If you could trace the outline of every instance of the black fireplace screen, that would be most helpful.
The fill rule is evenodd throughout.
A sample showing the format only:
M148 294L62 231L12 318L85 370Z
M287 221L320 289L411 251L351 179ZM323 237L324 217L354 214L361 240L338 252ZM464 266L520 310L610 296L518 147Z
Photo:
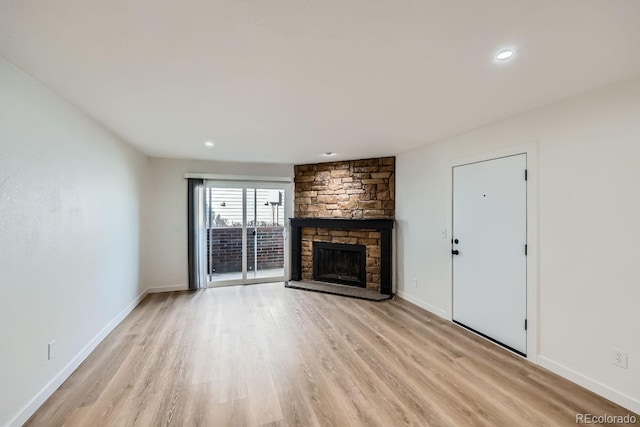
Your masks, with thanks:
M313 279L319 281L323 281L362 287L366 287L366 246L362 245L329 243L323 242L313 242Z

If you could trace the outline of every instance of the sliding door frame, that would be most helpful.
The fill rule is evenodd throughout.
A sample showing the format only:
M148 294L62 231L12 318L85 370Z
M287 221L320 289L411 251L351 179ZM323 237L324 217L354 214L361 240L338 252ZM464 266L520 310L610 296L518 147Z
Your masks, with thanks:
M213 281L208 281L208 287L218 287L286 281L290 275L290 246L288 242L290 231L290 222L287 218L293 217L293 202L292 198L293 190L293 184L289 178L289 183L281 179L269 180L263 180L258 178L254 180L244 179L225 179L215 176L215 179L205 179L205 194L207 188L235 188L242 189L242 279L238 279L226 280L217 282ZM285 218L283 218L284 232L283 246L284 262L284 274L281 276L262 278L248 278L247 251L248 245L247 228L247 191L250 189L270 189L283 191L284 195L284 212Z

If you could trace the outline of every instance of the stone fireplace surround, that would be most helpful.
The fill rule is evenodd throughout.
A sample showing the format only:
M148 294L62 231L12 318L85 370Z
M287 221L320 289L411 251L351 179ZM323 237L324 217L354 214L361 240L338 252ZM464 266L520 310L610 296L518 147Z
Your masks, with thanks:
M312 262L308 258L304 261L305 253L312 254L312 241L303 239L303 235L312 236L316 240L338 243L344 238L355 239L350 241L358 242L358 237L349 237L349 232L354 233L379 234L379 245L367 245L367 289L378 290L381 294L392 295L392 237L393 219L345 219L323 218L291 218L291 281L312 280ZM322 233L326 232L329 234L318 234L318 230Z
M322 242L344 244L353 244L364 245L366 249L366 275L365 279L366 289L379 290L380 286L380 258L381 254L380 243L380 232L374 229L349 229L314 227L307 227L302 228L302 278L305 280L312 280L313 252L313 242ZM333 227L340 227L341 222L333 222Z
M292 232L291 247L291 281L313 281L313 242L320 242L361 245L366 247L366 289L390 296L392 287L391 278L391 234L394 222L395 206L395 157L379 158L300 165L294 166L295 182L295 217L291 219Z

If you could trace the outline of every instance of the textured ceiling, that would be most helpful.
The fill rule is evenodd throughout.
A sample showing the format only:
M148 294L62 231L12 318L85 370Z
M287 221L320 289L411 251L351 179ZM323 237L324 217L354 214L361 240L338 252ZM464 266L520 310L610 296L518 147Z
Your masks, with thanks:
M0 55L78 106L105 126L150 155L165 157L303 163L327 160L318 154L328 151L338 152L336 159L392 155L599 87L640 73L640 0L475 0L441 1L287 0L259 1L79 0L71 1L1 0L0 5ZM504 46L517 50L510 62L496 63L493 55ZM202 144L207 138L216 141L216 148L206 149Z

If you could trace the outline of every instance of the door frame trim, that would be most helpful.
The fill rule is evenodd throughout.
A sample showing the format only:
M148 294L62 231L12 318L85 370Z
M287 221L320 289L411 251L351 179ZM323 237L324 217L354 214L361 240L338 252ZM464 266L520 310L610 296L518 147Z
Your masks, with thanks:
M528 176L527 177L527 229L526 233L528 246L526 263L527 269L527 354L525 358L537 364L538 346L539 301L538 262L538 191L537 187L538 175L538 141L527 143L458 158L450 159L448 167L450 178L446 181L447 189L447 222L446 229L448 234L447 239L451 238L451 230L453 230L453 167L522 154L526 154ZM453 259L449 256L449 281L450 291L449 306L447 310L447 317L454 325L453 318Z

